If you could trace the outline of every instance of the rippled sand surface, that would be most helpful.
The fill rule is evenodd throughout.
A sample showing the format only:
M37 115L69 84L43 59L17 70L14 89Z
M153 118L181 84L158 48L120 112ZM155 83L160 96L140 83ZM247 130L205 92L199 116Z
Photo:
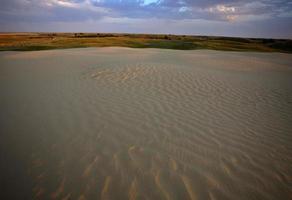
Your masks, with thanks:
M288 54L270 53L251 53L207 51L184 51L149 49L107 48L89 48L85 49L58 50L34 52L0 52L0 159L1 194L8 199L106 199L176 199L180 200L189 199L235 199L240 200L261 199L292 200L292 56Z

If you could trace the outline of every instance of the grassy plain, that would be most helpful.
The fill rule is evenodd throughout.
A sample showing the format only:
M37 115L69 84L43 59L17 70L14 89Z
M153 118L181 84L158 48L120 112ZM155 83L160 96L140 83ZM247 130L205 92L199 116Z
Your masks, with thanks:
M92 47L105 47L114 46L138 48L151 48L174 49L188 50L201 49L221 50L232 51L246 51L269 52L283 52L292 53L292 40L282 39L270 39L248 38L221 37L209 36L170 35L146 34L122 34L100 33L0 33L0 51L27 51L36 50L59 49L69 48Z

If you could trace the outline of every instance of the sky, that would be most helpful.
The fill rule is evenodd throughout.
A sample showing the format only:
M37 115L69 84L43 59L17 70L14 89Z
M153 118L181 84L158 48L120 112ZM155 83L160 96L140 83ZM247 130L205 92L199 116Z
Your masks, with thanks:
M152 33L198 35L249 37L280 38L288 38L292 39L292 0L181 0L73 0L0 0L0 32L101 32L124 33Z

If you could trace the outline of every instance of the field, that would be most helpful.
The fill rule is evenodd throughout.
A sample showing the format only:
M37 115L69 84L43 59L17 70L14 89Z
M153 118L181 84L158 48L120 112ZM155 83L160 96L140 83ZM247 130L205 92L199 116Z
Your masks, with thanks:
M292 53L292 40L278 39L266 39L244 38L220 37L199 36L179 35L165 35L143 34L122 34L100 33L0 33L0 51L26 51L37 50L60 49L71 48L94 47L111 47L113 46L139 48L151 48L174 49L186 50L205 49L231 51L245 51L268 52L281 52Z

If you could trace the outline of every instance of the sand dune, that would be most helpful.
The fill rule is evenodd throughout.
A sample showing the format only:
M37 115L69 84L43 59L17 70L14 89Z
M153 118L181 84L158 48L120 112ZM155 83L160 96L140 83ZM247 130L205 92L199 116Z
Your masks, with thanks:
M0 120L1 190L3 195L21 199L191 199L292 199L292 58L290 54L271 53L251 53L208 51L184 51L149 49L107 48L90 48L86 49L59 50L32 52L0 52Z

